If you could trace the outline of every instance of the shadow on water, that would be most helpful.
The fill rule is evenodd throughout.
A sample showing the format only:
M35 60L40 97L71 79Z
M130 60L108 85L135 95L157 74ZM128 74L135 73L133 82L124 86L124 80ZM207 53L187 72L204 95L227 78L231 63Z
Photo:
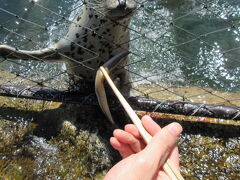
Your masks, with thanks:
M52 138L57 136L61 127L63 122L67 120L73 122L78 129L87 130L93 131L97 129L99 135L107 140L112 134L114 128L109 122L103 114L100 108L96 106L81 106L74 104L66 104L62 103L60 107L56 109L44 110L40 112L33 111L19 110L15 108L7 107L0 107L0 117L3 119L14 122L18 122L21 118L22 120L37 124L31 135L33 135L46 138L48 140ZM198 122L178 121L183 127L184 133L189 134L198 134L204 136L224 138L239 137L240 126ZM115 120L118 124L120 128L123 128L125 124L129 123L131 121L125 115L124 110L119 106L118 110L113 111L113 116ZM176 119L155 119L155 120L159 125L163 127L172 122L176 122ZM14 114L14 117L13 117L8 114Z
M71 179L98 178L102 177L109 168L116 162L120 160L120 156L110 147L109 142L113 129L98 107L82 106L74 104L62 104L58 107L53 109L46 109L41 111L31 110L23 110L12 107L6 107L6 103L5 106L0 108L0 177L8 178L33 179L40 179L50 176L54 178L58 177Z
M103 114L100 108L96 106L81 106L74 104L61 104L61 106L56 109L44 110L40 112L28 110L21 110L11 107L0 107L0 118L15 123L19 123L23 122L34 123L36 126L31 133L31 135L42 137L46 138L48 140L57 136L62 127L62 123L65 121L71 121L78 129L85 130L96 131L97 129L99 135L105 138L107 138L111 136L112 131L114 128L109 122Z
M110 147L108 141L112 134L113 127L109 123L104 117L99 108L95 106L79 106L75 104L61 104L58 108L43 110L38 112L33 110L21 110L10 107L0 107L1 121L1 131L0 140L0 176L13 178L20 177L20 179L42 179L50 176L56 178L56 177L74 179L88 178L92 179L102 178L106 171L108 169L120 159L119 155ZM216 125L212 124L197 122L186 122L180 121L179 123L183 126L184 130L179 142L183 175L187 178L199 177L203 176L210 178L220 173L224 178L226 173L232 177L237 177L238 169L238 163L236 159L239 152L239 126ZM120 109L113 113L116 120L120 120L123 127L126 122L121 121L125 119L124 114ZM176 120L172 119L155 119L158 124L162 127ZM213 165L216 168L205 168ZM221 168L228 165L228 169ZM201 159L201 163L197 162Z

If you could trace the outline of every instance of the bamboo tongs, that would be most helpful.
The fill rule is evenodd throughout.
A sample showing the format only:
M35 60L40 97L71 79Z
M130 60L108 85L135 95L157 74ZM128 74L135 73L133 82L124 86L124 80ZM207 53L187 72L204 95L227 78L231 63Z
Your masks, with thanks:
M152 136L145 130L141 122L141 121L134 111L123 96L117 88L111 79L107 72L103 66L102 67L101 65L100 70L115 94L124 108L127 113L134 124L135 124L139 131L141 135L147 144L151 141ZM170 159L169 160L168 158L163 167L164 170L167 174L172 180L184 180L184 179L180 173L180 172L173 164Z

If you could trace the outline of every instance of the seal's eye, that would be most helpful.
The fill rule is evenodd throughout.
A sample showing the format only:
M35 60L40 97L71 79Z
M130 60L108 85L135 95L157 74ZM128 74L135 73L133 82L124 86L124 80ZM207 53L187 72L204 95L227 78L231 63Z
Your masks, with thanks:
M132 9L136 9L137 7L137 2L134 0L126 0L126 3L125 1L127 8Z

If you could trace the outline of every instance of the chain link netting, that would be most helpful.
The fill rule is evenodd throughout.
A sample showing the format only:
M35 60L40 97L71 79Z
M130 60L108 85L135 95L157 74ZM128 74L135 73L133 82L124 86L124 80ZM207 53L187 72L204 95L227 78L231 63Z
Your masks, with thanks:
M226 107L225 113L233 113L226 118L235 119L240 118L240 101L239 94L240 66L239 62L240 48L240 26L239 22L240 16L240 6L237 1L215 0L210 1L204 0L182 0L178 1L173 0L169 1L140 1L128 29L130 34L129 46L129 62L124 68L130 73L131 96L162 100L149 111L155 111L164 107L168 101L194 104L191 110L184 115L202 115L199 110L208 109L210 113L217 114L219 109L215 111L208 105L218 106L222 110ZM23 0L11 2L4 1L0 7L0 44L10 45L16 49L38 50L53 44L65 36L70 24L75 23L73 20L83 7L84 2L75 0L66 2L62 0L57 3L50 1L36 1ZM34 61L14 60L6 56L0 58L0 85L5 88L3 94L12 94L11 88L15 85L22 87L14 94L20 96L30 89L36 88L57 91L68 91L68 76L65 64L60 62L47 62L43 59L32 57ZM93 53L93 59L100 52L92 52L91 48L86 47L84 51ZM96 31L90 27L84 27L88 34ZM79 61L72 56L68 56L74 63ZM88 68L87 59L86 63L78 62ZM225 118L217 115L212 117Z
M123 26L130 34L130 39L122 44L116 44L123 50L129 50L129 62L123 68L129 72L130 81L122 86L131 87L131 92L128 101L137 112L139 116L150 114L162 127L176 120L183 126L184 131L178 141L181 163L181 172L186 179L239 179L239 171L240 85L240 3L236 0L138 0L138 5L128 27ZM107 145L106 152L101 149L112 134L111 124L103 123L105 117L99 113L98 103L93 89L83 94L71 90L68 70L75 67L67 67L64 62L46 62L47 58L41 58L31 55L30 61L10 58L12 54L8 53L0 57L0 143L0 177L10 179L18 178L27 179L45 179L49 178L62 179L101 179L93 174L110 168L110 159L116 159L107 153L112 150ZM85 67L90 73L93 69L88 64L98 57L99 52L75 43L66 37L70 25L80 26L74 21L85 5L83 0L0 0L0 54L2 45L10 45L15 51L24 50L37 50L49 47L63 39L75 47L81 47L83 51L90 54L87 58L80 62L73 54L59 54L71 62L79 63L79 67ZM105 35L97 32L102 26L97 27L82 27L84 33L106 41ZM120 112L120 105L116 106L117 101L113 98L109 103L112 109ZM5 103L2 96L19 97L11 98ZM93 8L101 12L102 8L98 6ZM129 44L129 49L123 48L123 44ZM22 97L35 100L19 99ZM91 105L84 108L80 105ZM85 40L85 36L77 38ZM116 23L111 20L112 26ZM52 101L63 102L65 103L56 103ZM90 167L85 169L85 164Z

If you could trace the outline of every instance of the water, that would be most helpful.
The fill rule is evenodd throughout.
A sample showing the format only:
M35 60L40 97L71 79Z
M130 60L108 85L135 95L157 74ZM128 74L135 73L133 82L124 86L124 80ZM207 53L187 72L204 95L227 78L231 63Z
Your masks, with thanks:
M130 46L133 53L131 56L131 62L142 61L129 66L134 73L132 73L133 81L141 79L151 76L154 82L164 82L185 85L195 85L212 88L225 91L239 91L240 63L238 59L240 52L240 37L239 39L240 29L239 21L240 15L240 7L239 2L233 0L229 1L222 0L202 1L188 0L182 1L172 0L170 1L150 1L144 3L144 8L140 8L135 15L131 24L131 41ZM61 0L56 2L48 0L38 0L37 3L47 8L47 10L26 0L11 0L10 2L6 0L1 0L1 8L17 14L27 20L35 23L44 28L41 28L28 22L23 21L0 10L1 24L13 31L20 34L24 37L31 37L34 43L27 41L23 38L4 30L0 30L0 42L6 44L23 49L38 49L47 46L56 42L66 33L69 22L64 20L53 12L65 17L68 20L72 20L80 8L83 2L75 0L67 1ZM0 64L1 69L8 70L36 80L40 73L43 80L55 76L59 78L57 72L64 72L65 66L60 63L52 64L28 62L21 62L22 67L9 62L5 62ZM204 8L203 2L207 4ZM44 30L46 26L48 30Z
M76 13L74 9L79 9L83 2L71 1L60 1L56 4L55 2L51 1L37 1L38 5L31 3L27 0L17 1L13 1L9 2L4 0L3 2L3 6L0 6L3 9L14 13L19 16L23 18L28 21L22 20L18 18L14 17L6 12L0 10L1 24L13 33L6 30L0 30L0 40L1 44L6 44L11 45L20 49L26 49L33 50L40 49L56 42L65 34L68 28L69 24L68 20L72 20ZM45 63L32 62L20 61L16 64L8 61L5 61L0 64L0 68L6 71L9 71L15 74L18 74L34 81L45 80L53 78L61 80L64 78L60 75L65 69L64 64L60 63L53 63L49 64ZM60 17L55 14L55 13L59 14L64 17L66 16L67 20L64 20ZM25 39L27 38L31 38L31 42ZM47 10L41 7L47 7ZM17 3L17 6L13 5Z
M141 57L146 57L146 59L141 65L142 69L138 69L143 75L146 71L150 74L157 74L159 79L169 82L210 87L220 90L235 91L239 90L240 64L238 59L239 53L239 30L240 4L236 1L199 1L208 5L206 9L198 1L158 1L146 3L145 10L138 12L132 24L133 28L147 37L132 42L132 47L136 53L138 52ZM137 37L140 35L132 31L132 37ZM132 58L137 61L140 58L136 56ZM230 49L229 53L222 53ZM231 26L235 25L233 29Z

